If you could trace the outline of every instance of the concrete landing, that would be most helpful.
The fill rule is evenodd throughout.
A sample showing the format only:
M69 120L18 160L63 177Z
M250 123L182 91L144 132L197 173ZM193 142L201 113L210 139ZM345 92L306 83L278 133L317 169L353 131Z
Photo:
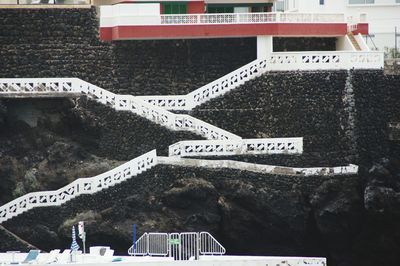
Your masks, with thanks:
M172 165L188 167L202 167L212 169L228 168L265 174L292 176L324 176L347 175L353 175L358 173L358 166L351 164L347 166L331 167L320 167L304 168L288 167L269 165L251 163L229 160L218 160L196 159L187 158L167 157L158 156L157 158L159 164Z
M77 98L81 96L81 94L80 93L72 92L5 92L7 93L0 92L0 98L16 99L27 98Z

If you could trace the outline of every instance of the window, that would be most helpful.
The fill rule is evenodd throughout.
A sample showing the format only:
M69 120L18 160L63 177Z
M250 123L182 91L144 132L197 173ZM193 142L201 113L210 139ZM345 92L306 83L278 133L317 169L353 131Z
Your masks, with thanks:
M319 0L320 5L324 5L324 0Z
M375 0L349 0L349 4L351 5L352 4L374 4L375 2Z
M230 6L210 6L207 8L207 12L210 13L233 13L234 11L234 7Z
M163 3L163 13L166 14L187 14L187 4L185 3Z

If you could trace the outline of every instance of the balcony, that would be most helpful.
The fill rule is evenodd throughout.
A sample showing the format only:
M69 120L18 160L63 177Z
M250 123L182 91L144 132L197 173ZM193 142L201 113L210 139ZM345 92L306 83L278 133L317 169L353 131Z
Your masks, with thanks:
M342 36L346 34L348 25L343 14L315 13L231 13L209 14L190 14L168 15L153 14L145 15L129 13L129 8L131 4L121 4L113 6L102 6L100 13L100 38L107 41L133 39L172 39L195 38L251 37L263 35L278 36L304 36L327 37Z

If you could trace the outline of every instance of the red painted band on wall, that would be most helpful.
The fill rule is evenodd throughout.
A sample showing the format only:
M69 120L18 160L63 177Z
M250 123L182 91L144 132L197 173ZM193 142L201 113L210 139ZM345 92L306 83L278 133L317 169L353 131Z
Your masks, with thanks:
M363 35L368 35L369 33L369 24L367 23L359 23L358 25L357 23L357 28L354 32L353 30L353 34L357 34L361 33Z
M104 27L100 28L100 39L109 41L113 40L134 39L168 39L191 38L205 38L228 37L251 37L263 35L278 36L344 36L347 32L347 23L269 23L267 24L242 24L228 25L224 24L212 25L189 25L137 26L128 26Z

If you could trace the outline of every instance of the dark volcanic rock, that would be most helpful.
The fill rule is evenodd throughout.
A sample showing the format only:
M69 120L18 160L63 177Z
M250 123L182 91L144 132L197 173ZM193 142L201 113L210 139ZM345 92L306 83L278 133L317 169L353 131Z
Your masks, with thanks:
M300 156L237 156L228 158L253 162L304 167L346 164L350 162L360 164L360 175L347 177L292 177L264 175L224 169L214 170L159 166L119 185L93 195L81 196L60 207L37 208L5 223L6 228L42 249L70 247L70 226L82 219L87 221L88 245L110 244L120 253L125 253L131 242L131 225L137 222L140 231L211 231L227 248L229 253L241 254L327 256L329 266L398 266L400 262L400 195L400 149L398 144L387 141L386 123L400 121L400 76L383 76L382 70L269 73L224 96L196 108L192 114L243 137L304 137L304 154ZM0 14L3 23L0 28L0 77L77 77L115 92L138 95L187 93L251 61L256 57L256 38L238 39L224 39L102 42L98 40L98 25L95 9L1 9ZM41 101L36 103L0 100L0 205L28 191L58 188L78 177L95 175L129 159L155 148L165 154L168 145L180 140L199 138L194 135L182 132L173 132L126 112L117 112L96 103L80 99L77 106L68 101ZM334 38L296 40L275 38L275 50L334 50ZM32 248L0 226L0 250ZM20 108L28 106L39 112L34 119Z
M37 247L35 247L27 242L23 240L0 225L0 229L1 249L3 251L18 250L23 252L27 252L32 249L37 249Z
M341 160L345 165L349 151L349 141L344 131L347 121L343 106L344 89L347 76L346 71L334 71L330 72L291 72L269 73L248 82L239 88L199 106L189 114L246 138L285 137L304 137L304 151L308 154L312 153L323 161L332 160L329 164L335 164ZM326 156L327 152L335 156Z
M168 155L168 146L181 140L202 139L199 135L186 131L173 131L152 122L145 118L140 117L128 111L116 111L111 108L85 98L81 98L78 103L79 108L73 110L65 121L69 126L71 136L78 141L82 140L87 149L98 156L121 160L130 160L145 153L154 149L157 149L159 155Z

